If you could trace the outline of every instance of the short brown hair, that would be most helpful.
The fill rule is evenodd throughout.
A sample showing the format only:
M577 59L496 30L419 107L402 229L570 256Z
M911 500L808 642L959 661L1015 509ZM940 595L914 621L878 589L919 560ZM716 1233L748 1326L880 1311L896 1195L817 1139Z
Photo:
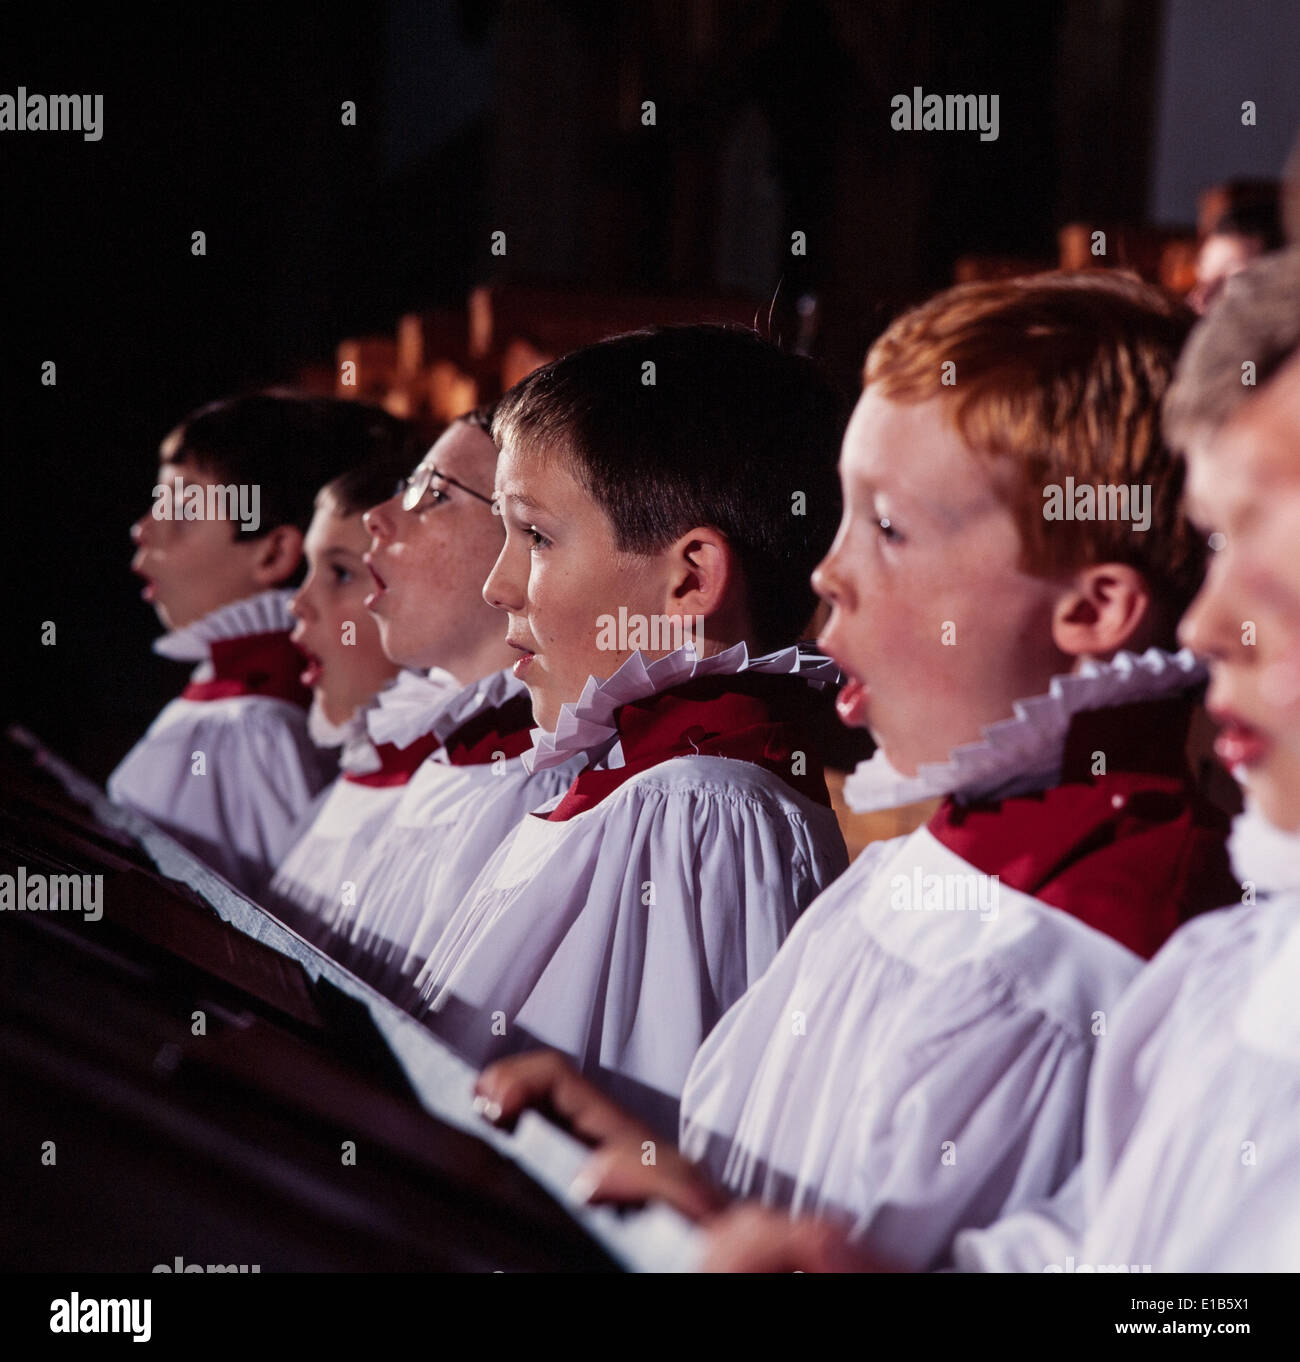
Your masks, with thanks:
M847 403L811 359L783 351L750 329L702 324L648 328L588 345L530 373L501 398L492 427L498 446L521 446L562 457L612 524L620 551L654 553L697 524L723 532L742 566L752 627L751 650L766 651L796 642L817 606L809 576L833 540L841 509L836 460L847 418Z
M866 359L864 381L890 399L917 402L937 397L947 400L954 425L973 452L998 461L996 483L1020 530L1026 570L1045 576L1100 562L1125 562L1144 574L1170 627L1198 589L1204 569L1204 546L1181 514L1182 466L1169 452L1160 433L1160 407L1193 316L1158 290L1124 274L1099 272L1046 274L965 284L949 289L899 317L873 345ZM1151 486L1151 524L1144 532L1121 520L1046 520L1045 492L1069 477L1078 484Z
M1164 429L1169 444L1182 451L1200 434L1212 434L1285 363L1300 344L1300 246L1259 258L1230 278L1209 313L1193 329L1177 367L1175 378L1164 404ZM1254 365L1253 386L1245 381L1245 363Z

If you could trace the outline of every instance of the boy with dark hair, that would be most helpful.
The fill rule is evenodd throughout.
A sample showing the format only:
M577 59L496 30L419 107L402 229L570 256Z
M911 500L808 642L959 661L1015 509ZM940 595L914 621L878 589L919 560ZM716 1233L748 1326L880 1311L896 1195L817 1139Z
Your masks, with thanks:
M297 579L312 509L307 491L382 451L403 447L410 428L380 410L353 403L275 391L242 396L208 405L188 417L163 440L153 508L132 526L133 570L147 581L143 593L170 632L155 644L156 652L198 665L181 697L169 703L108 780L111 797L146 814L247 892L257 892L288 847L294 828L331 771L306 732L310 693L300 680L303 658L290 642L289 585Z
M672 1122L689 1059L722 1012L767 965L803 907L846 866L846 854L806 727L809 687L832 684L836 669L794 646L813 611L806 575L831 538L839 506L833 467L845 406L808 360L783 353L751 332L699 325L634 332L579 350L527 377L502 400L493 429L501 448L496 488L507 539L482 593L509 617L507 636L541 730L527 759L536 772L579 758L588 763L569 788L515 828L460 902L433 903L412 956L424 955L415 1005L435 1029L477 1060L545 1040L606 1080L652 1119Z

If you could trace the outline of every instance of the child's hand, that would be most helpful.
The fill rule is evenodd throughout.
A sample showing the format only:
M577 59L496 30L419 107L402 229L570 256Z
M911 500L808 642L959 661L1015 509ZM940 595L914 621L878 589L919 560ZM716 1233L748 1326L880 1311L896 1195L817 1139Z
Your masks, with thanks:
M701 1222L709 1220L725 1208L727 1199L698 1166L686 1160L671 1143L657 1140L650 1132L644 1132L644 1138L624 1137L603 1144L579 1174L572 1189L574 1195L593 1204L639 1205L654 1200L663 1201L691 1220Z
M510 1129L524 1109L536 1109L586 1143L597 1146L612 1140L654 1140L653 1132L608 1098L578 1072L566 1057L555 1051L541 1050L497 1062L483 1070L475 1085L475 1108L493 1124Z
M580 1199L609 1204L639 1204L654 1199L663 1200L693 1220L703 1220L725 1206L725 1199L697 1167L687 1162L669 1141L661 1140L653 1129L634 1118L585 1079L562 1053L539 1051L493 1063L480 1074L475 1086L477 1109L494 1124L510 1128L525 1109L538 1110L597 1150L575 1182L574 1192Z
M752 1203L739 1203L712 1221L707 1230L703 1272L876 1272L888 1270L873 1262L851 1244L845 1231L833 1221L795 1217Z

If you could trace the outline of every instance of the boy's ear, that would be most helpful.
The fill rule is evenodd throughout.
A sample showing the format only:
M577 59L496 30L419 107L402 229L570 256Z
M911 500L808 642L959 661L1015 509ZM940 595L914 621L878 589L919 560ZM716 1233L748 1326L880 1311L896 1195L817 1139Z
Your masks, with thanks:
M728 606L738 569L738 562L733 548L723 533L711 527L696 527L680 537L670 550L671 573L666 614L714 616Z
M297 569L303 554L303 534L295 525L279 525L255 541L253 567L254 575L259 584L268 589L285 583Z
M1104 659L1120 649L1142 652L1154 641L1154 605L1150 587L1141 572L1126 563L1106 563L1083 568L1071 578L1054 608L1052 625L1053 641L1062 652L1075 657L1089 656Z

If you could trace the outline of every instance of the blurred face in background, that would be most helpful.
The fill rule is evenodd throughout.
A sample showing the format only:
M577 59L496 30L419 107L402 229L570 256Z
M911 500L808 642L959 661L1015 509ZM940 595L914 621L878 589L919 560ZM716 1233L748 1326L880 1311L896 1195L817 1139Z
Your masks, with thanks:
M130 569L146 581L140 595L153 606L161 623L170 630L180 629L217 609L275 586L292 574L300 560L301 534L293 527L278 527L268 535L257 536L241 531L239 522L221 518L185 519L174 497L178 486L206 489L223 481L186 460L161 464L155 486L168 489L173 499L172 514L155 515L160 499L130 527L130 536L136 548Z
M1188 454L1187 506L1194 520L1210 537L1214 552L1204 586L1181 623L1180 640L1211 660L1212 680L1206 703L1220 730L1215 752L1246 788L1253 804L1282 831L1300 831L1300 553L1300 365L1294 360L1213 439L1201 443Z
M341 725L366 704L395 676L399 668L384 655L377 626L364 605L373 583L363 559L371 541L360 512L345 514L327 491L318 498L316 510L304 542L309 571L290 607L298 622L290 638L308 658L301 681L313 690L313 701L330 724Z
M1196 284L1186 300L1197 313L1204 314L1211 306L1228 280L1262 253L1264 244L1261 238L1233 233L1210 233L1201 245L1196 262Z

